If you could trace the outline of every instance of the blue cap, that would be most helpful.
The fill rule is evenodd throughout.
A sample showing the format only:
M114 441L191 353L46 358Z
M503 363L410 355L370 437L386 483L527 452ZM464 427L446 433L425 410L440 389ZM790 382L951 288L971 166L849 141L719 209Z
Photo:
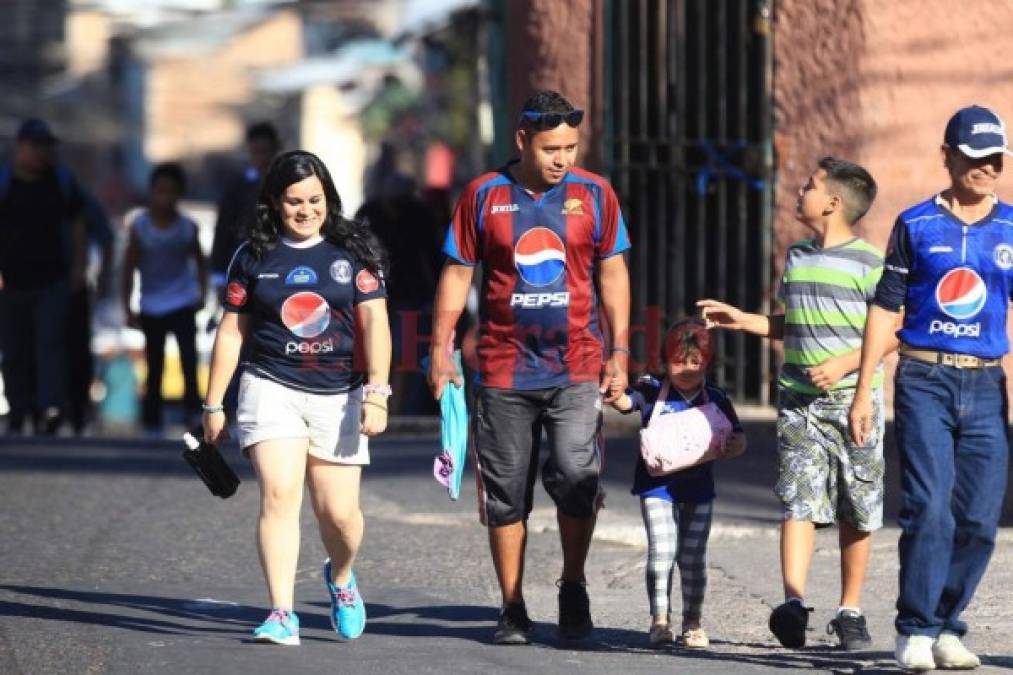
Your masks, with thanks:
M52 132L49 126L44 120L37 118L30 118L23 121L20 125L15 138L19 141L26 140L33 143L52 145L57 141L57 138Z
M957 149L966 156L972 158L980 158L999 153L1013 154L1007 147L1007 137L1004 123L998 115L988 108L974 105L958 110L951 118L945 128L944 142L947 146Z

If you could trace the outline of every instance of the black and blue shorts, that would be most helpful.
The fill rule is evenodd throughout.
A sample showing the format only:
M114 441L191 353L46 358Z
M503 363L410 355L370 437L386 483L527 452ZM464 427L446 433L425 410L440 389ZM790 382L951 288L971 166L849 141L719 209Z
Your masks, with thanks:
M601 398L596 381L536 390L502 389L483 387L478 390L472 424L480 492L479 500L484 512L484 522L491 527L504 526L527 519L531 510L543 431L547 442L548 455L541 467L542 483L560 512L576 518L591 517L599 504L601 461Z

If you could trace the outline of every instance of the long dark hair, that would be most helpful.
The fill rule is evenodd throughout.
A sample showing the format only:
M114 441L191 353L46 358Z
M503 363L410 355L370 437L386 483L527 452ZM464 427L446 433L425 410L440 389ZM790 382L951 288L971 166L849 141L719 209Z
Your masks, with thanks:
M385 276L387 261L385 249L365 222L349 220L342 215L342 203L327 168L317 156L306 151L296 150L280 154L272 162L263 181L256 207L256 218L249 232L250 244L258 258L262 258L265 254L276 246L282 232L278 203L287 187L315 175L322 184L327 206L327 216L320 234L330 242L346 249L354 256L371 272L379 277Z

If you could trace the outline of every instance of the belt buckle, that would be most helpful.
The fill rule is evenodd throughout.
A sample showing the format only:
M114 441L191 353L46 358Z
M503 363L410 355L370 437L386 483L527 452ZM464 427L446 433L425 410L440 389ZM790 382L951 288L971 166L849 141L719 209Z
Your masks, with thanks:
M958 368L975 368L979 366L979 359L973 355L961 354L957 354L955 357L955 366Z

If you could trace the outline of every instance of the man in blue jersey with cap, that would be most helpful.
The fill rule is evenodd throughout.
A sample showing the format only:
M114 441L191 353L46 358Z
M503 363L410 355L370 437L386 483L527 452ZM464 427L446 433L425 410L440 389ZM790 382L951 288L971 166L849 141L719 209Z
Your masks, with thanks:
M883 274L867 319L860 374L850 417L852 432L858 445L868 440L872 410L871 387L874 371L890 341L895 313L904 308L900 353L895 382L895 426L901 466L900 561L896 658L907 670L972 669L981 661L961 643L968 626L959 617L970 601L993 552L1007 481L1007 415L1006 382L1000 359L1009 349L1006 327L1013 280L1013 207L997 199L994 189L1008 151L1005 125L996 112L974 105L956 112L946 126L941 157L951 179L949 188L899 214L892 233Z

